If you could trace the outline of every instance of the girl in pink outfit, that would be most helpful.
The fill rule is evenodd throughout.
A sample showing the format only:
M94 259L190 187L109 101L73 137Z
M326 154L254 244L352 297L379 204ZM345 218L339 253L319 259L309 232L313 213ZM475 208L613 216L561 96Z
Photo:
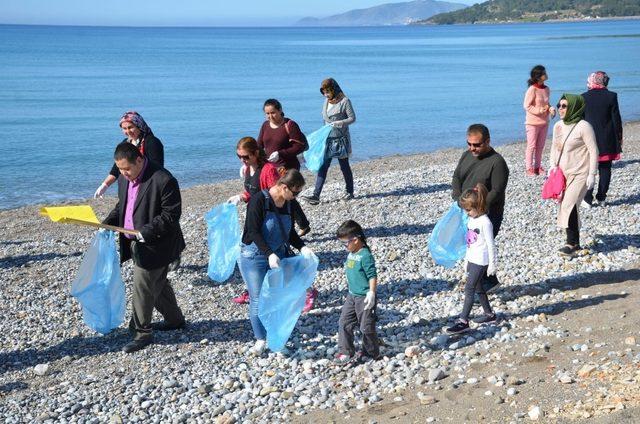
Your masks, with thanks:
M545 67L541 65L537 65L532 68L528 82L529 87L526 92L523 104L526 114L526 119L525 124L527 141L525 161L527 175L531 176L545 173L541 167L541 161L549 123L549 118L555 116L555 108L549 104L550 90L544 83L548 78Z

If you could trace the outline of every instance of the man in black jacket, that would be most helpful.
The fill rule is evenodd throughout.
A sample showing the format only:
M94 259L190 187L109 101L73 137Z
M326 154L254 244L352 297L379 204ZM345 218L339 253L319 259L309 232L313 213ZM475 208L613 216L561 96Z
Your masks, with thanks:
M607 89L609 78L605 72L598 71L591 74L588 79L588 91L582 94L585 101L585 120L591 124L595 133L599 154L598 168L599 172L599 181L596 199L600 204L604 204L610 184L611 176L612 161L619 159L622 148L623 133L622 122L616 93ZM584 200L587 206L591 206L593 202L593 188L587 191Z
M167 277L170 264L177 259L184 248L185 244L179 223L181 212L181 196L177 180L166 170L146 159L132 143L123 142L118 145L114 154L114 161L121 174L118 179L118 203L105 220L105 224L115 225L137 231L136 236L120 234L120 253L121 263L132 258L134 263L133 284L132 316L129 327L134 334L134 340L122 348L124 352L131 353L141 349L153 342L151 322L154 306L163 316L165 321L155 329L162 330L171 330L185 327L185 319L177 303L174 292Z
M488 190L487 200L487 215L492 224L494 237L496 237L502 224L505 199L505 193L509 175L509 169L503 157L490 146L490 135L489 130L484 124L471 124L467 130L467 140L468 150L463 153L454 172L452 183L452 198L457 202L463 192L469 189L473 189L478 183L482 183ZM483 287L485 291L492 290L500 283L495 275L485 276Z

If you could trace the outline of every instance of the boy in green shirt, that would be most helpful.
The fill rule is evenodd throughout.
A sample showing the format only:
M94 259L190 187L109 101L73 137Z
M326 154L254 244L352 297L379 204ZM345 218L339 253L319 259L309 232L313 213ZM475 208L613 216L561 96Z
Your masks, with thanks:
M360 225L354 221L349 220L340 225L337 231L337 237L342 241L349 252L345 265L345 269L349 291L342 309L339 321L339 337L338 342L339 352L336 358L338 362L348 362L355 355L354 336L355 329L359 328L362 334L362 350L358 354L357 359L362 360L366 358L378 359L380 357L379 350L379 343L376 331L376 299L377 275L374 258L367 244L364 233Z

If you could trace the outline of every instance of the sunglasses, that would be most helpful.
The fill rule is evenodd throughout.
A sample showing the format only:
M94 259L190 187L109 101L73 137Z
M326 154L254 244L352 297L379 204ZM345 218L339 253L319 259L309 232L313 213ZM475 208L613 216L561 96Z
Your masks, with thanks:
M287 187L290 192L291 192L294 197L296 197L304 190L293 190L292 188L288 187Z
M237 157L241 160L248 160L250 159L250 155L241 155L237 154Z
M468 146L471 147L478 148L485 144L485 142L483 141L479 143L471 143L467 141Z
M559 103L556 105L557 109L564 109L568 108L568 104L561 104Z

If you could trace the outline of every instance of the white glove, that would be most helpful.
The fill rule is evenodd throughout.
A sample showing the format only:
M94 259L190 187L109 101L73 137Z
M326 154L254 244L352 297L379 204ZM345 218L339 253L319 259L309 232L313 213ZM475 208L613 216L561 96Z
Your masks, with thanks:
M240 195L236 195L231 197L227 200L227 203L231 203L235 205L238 205L241 201L241 197Z
M307 246L303 246L300 251L301 255L306 257L311 256L314 254L312 250L308 247Z
M369 290L366 295L364 301L364 310L368 310L373 308L376 299L376 295L375 291L373 291Z
M276 162L278 161L280 157L279 158L279 153L278 151L274 151L268 158L267 160L270 162Z
M594 188L595 180L595 176L590 174L589 174L586 181L586 186L588 190L590 190Z
M101 198L102 198L108 187L106 184L102 183L97 189L94 194L94 199Z
M137 232L135 236L137 241L142 243L146 242L145 241L141 233L139 232Z
M269 267L272 269L279 268L280 264L280 258L275 254L273 253L269 255L268 259Z
M492 276L496 274L496 271L495 262L490 262L487 269L487 274L488 276Z

